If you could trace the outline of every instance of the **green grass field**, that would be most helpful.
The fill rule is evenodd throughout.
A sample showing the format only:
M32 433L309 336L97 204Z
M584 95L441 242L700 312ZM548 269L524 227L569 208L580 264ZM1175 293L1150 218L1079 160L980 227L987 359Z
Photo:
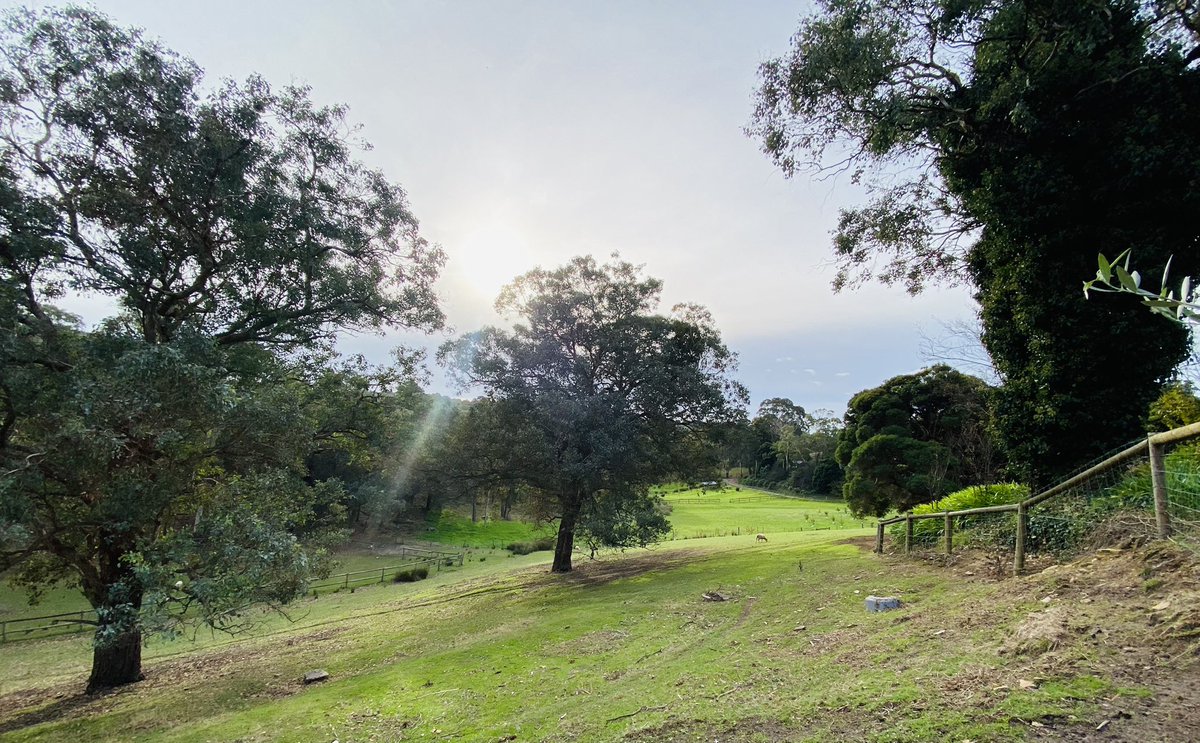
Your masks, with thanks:
M1071 606L1073 629L1025 658L1004 648L1047 608L1042 597L1070 584L1056 577L995 582L866 551L872 529L836 529L851 520L837 504L779 497L731 504L756 492L670 492L676 536L696 535L644 549L577 559L575 573L549 575L550 552L515 557L490 545L510 540L528 525L446 518L446 544L467 544L465 566L441 570L418 583L377 583L300 600L284 616L263 614L253 632L235 637L204 632L171 640L153 639L145 651L146 681L93 699L80 694L91 662L87 635L0 645L0 741L392 741L396 740L585 741L1015 741L1067 733L1083 739L1117 710L1149 705L1154 693L1136 680L1158 655L1127 652L1146 640L1143 576L1130 570L1130 583ZM396 556L371 553L360 544L342 557L342 570L379 570ZM867 594L902 596L906 605L896 613L868 614L862 605ZM299 679L315 667L329 671L330 682L305 687ZM728 600L705 600L714 591Z
M271 618L253 637L156 643L148 649L146 682L92 699L79 695L87 669L87 642L83 638L19 644L1 650L6 672L0 688L0 736L10 741L391 741L395 740L540 741L782 740L981 741L1021 740L1063 725L1091 731L1104 715L1101 704L1133 705L1148 693L1108 674L1110 650L1062 650L1049 667L998 652L1018 621L1041 608L1038 584L1016 592L1006 583L963 581L918 563L878 557L843 540L862 531L783 532L764 545L747 536L688 540L579 563L576 573L556 577L545 570L549 554L503 559L491 556L418 584L379 586L307 601L296 623ZM888 614L867 614L862 601L868 593L902 595L906 607ZM332 680L307 688L298 679L313 667L329 670ZM727 601L706 601L702 593L724 593ZM1112 613L1098 602L1082 610Z
M834 502L800 500L747 489L738 492L729 487L722 491L689 490L667 493L666 498L672 505L670 539L687 539L701 537L764 533L768 534L859 526L860 522L851 519L844 505ZM429 531L414 535L428 546L443 545L447 549L496 554L505 558L503 548L506 544L554 535L555 528L549 524L532 524L524 521L482 520L473 524L468 517L445 510ZM88 609L89 605L76 588L65 583L46 592L39 603L31 606L24 591L16 589L6 581L0 581L0 620L49 615ZM334 573L372 570L397 564L401 559L356 543L338 555ZM764 497L769 499L746 503L729 503L733 498ZM383 548L397 541L395 537L380 537L380 544L370 546ZM697 498L705 499L703 504L686 502Z
M548 524L535 524L518 520L505 521L496 519L479 521L474 523L469 518L451 511L447 510L442 512L437 521L431 524L432 529L422 538L452 547L494 548L501 549L506 545L514 542L529 541L539 537L554 536L555 528Z
M825 500L809 500L783 496L764 491L746 488L703 491L699 489L679 491L675 488L666 488L665 498L673 507L669 519L672 526L671 538L678 539L763 533L767 535L830 529L865 528L873 524L852 518L844 503Z

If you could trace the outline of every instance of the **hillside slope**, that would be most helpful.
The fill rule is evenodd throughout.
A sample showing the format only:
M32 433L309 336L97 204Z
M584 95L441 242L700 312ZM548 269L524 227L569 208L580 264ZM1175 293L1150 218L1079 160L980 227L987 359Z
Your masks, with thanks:
M335 615L283 632L154 661L142 684L95 698L81 697L82 674L0 696L0 735L4 740L313 741L467 740L472 741L738 741L1187 740L1198 727L1197 570L1185 556L1167 549L1103 552L1020 579L995 580L968 559L948 567L873 555L851 537L862 531L785 535L760 545L750 536L688 541L586 563L571 576L552 576L541 565L398 595L389 586L358 592L357 601L378 597L370 614L345 619ZM867 594L900 595L906 604L898 611L868 615L863 606ZM328 669L332 680L310 687L299 682L305 670ZM709 602L702 595L714 591L729 599Z

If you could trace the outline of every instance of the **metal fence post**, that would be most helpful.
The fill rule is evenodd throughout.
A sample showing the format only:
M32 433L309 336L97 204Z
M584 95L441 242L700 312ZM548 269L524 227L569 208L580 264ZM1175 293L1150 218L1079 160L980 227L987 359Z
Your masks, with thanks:
M1017 503L1017 524L1016 539L1014 551L1014 574L1019 575L1023 572L1025 564L1025 552L1027 533L1027 508L1024 502Z
M1158 537L1164 539L1170 536L1171 528L1163 446L1155 444L1152 436L1148 441L1148 446L1151 465L1154 504Z
M944 533L945 551L948 556L952 553L952 540L953 520L951 515L947 513L944 518Z
M912 548L913 534L913 522L912 515L910 514L906 516L905 523L905 537L904 550L905 554L909 554Z

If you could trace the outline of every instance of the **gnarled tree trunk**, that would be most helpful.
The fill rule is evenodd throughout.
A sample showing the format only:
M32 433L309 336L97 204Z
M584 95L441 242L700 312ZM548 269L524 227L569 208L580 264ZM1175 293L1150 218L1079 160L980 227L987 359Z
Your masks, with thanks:
M563 573L572 571L572 558L575 529L580 509L579 499L573 498L562 501L562 512L551 571L557 573Z
M142 638L140 629L135 627L121 632L111 639L103 642L98 641L94 648L92 669L89 678L86 691L90 694L109 688L142 680L143 676L141 667ZM98 631L98 635L104 628L103 626Z
M99 618L93 652L93 664L86 691L90 694L101 690L142 680L141 660L142 642L140 611L143 598L143 587L124 559L125 551L115 546L99 555L97 570L85 576L83 588L85 593L97 611Z

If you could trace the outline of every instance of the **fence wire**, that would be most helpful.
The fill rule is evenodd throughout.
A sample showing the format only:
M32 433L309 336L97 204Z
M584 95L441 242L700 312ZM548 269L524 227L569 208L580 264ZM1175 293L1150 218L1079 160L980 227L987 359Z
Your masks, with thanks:
M911 537L906 537L906 523L902 521L887 526L884 535L884 551L897 554L906 553L927 559L969 551L982 553L985 558L1010 566L1016 538L1016 514L1012 512L1003 512L950 516L951 542L947 550L945 516L913 520Z
M1164 471L1172 540L1194 552L1200 553L1200 442L1189 442L1170 449L1164 457Z
M1054 496L1030 507L1028 511L1026 553L1032 555L1046 555L1064 560L1089 549L1141 540L1152 536L1154 524L1152 491L1148 447L1144 446L1139 452L1091 475Z
M1156 511L1154 477L1150 444L1138 441L1083 468L1056 487L1024 502L1025 524L1022 559L1062 560L1099 547L1134 545L1165 534L1180 545L1200 554L1200 443L1194 426L1155 437L1155 448L1162 450L1162 490L1165 506ZM997 562L1015 557L1021 518L1015 511L993 513L969 513L949 517L951 540L946 542L946 517L914 518L909 525L904 518L885 527L881 546L884 552L906 553L927 558L969 549L993 556ZM1162 443L1162 438L1178 439L1184 443Z

